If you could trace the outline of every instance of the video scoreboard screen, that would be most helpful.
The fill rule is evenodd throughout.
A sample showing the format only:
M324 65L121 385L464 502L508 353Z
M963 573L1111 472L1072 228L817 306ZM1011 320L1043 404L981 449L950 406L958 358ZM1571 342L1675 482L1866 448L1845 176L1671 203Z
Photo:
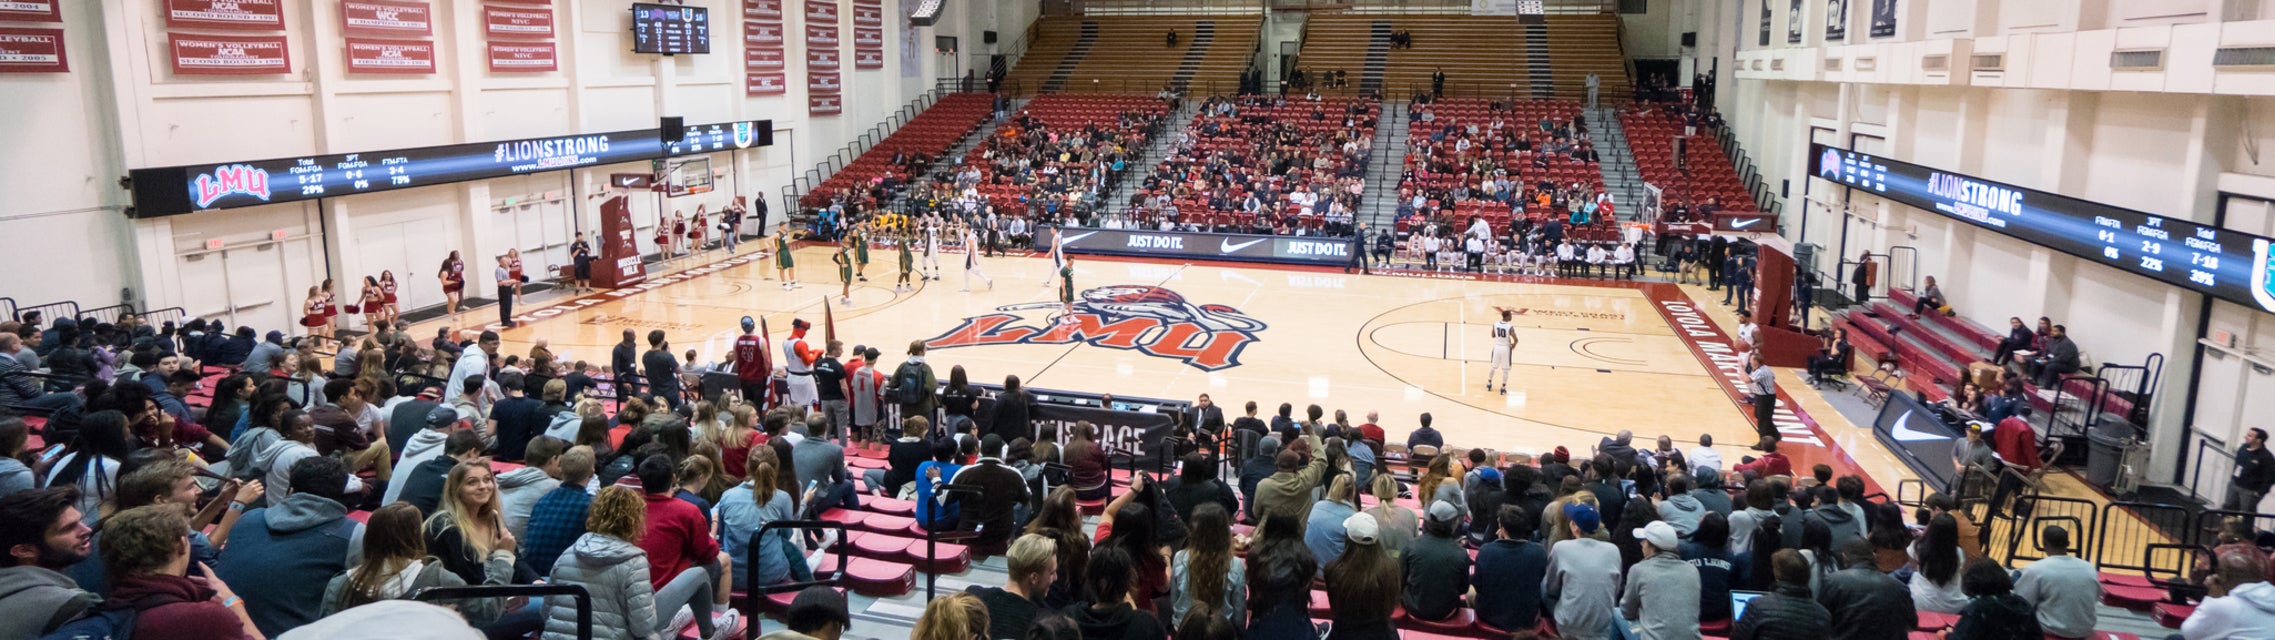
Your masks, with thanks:
M772 145L771 121L759 120L685 126L681 141L666 145L657 129L650 129L429 147L131 170L134 202L133 217L158 217L203 211L333 197L474 180Z
M691 6L635 3L633 7L634 52L653 54L707 54L711 52L708 8Z
M1819 144L1811 144L1810 175L2113 267L2241 304L2275 312L2275 282L2270 282L2270 238L2030 189Z

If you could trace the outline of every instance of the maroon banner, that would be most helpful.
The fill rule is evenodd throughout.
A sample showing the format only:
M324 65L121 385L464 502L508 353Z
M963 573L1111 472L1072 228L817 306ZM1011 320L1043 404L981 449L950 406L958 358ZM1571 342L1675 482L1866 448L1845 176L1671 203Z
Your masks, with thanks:
M861 27L857 26L853 28L855 49L868 49L882 51L884 47L884 32L883 28Z
M20 28L0 28L0 73L60 73L69 71L64 41L64 32L60 29Z
M389 38L412 37L424 37L432 35L431 6L425 2L386 0L343 0L341 10L344 32L350 35Z
M841 73L832 71L808 71L808 91L812 93L838 93L842 91Z
M755 20L779 22L784 16L783 11L783 0L745 0L743 16L747 20Z
M555 36L554 11L551 7L524 7L485 5L483 9L486 35L491 38L531 38L546 39Z
M284 74L292 72L286 36L217 36L169 33L173 73L183 75L241 75Z
M759 46L780 49L784 41L783 28L780 23L762 23L746 21L744 38L747 46Z
M884 65L884 52L880 50L857 49L854 53L854 69L881 69Z
M809 94L809 115L832 115L841 114L843 110L842 101L842 96L838 94Z
M786 68L785 54L780 48L774 49L753 49L747 52L746 70L763 71L780 71Z
M516 4L551 5L553 0L487 0L485 1L494 2Z
M493 72L545 72L556 71L558 66L556 44L552 42L489 42L488 47L489 70Z
M812 25L826 24L835 26L839 21L839 8L834 0L805 0L805 13L807 24Z
M60 0L0 0L0 21L33 22L61 22Z
M747 93L751 95L775 95L787 93L787 76L783 73L747 73L746 77Z
M807 25L805 29L805 41L809 47L836 48L840 43L839 29L834 25Z
M833 50L825 50L807 49L807 64L810 74L820 70L835 70L841 67L840 53Z
M270 31L280 31L284 29L282 13L282 0L165 0L167 26L171 28L201 28Z
M421 74L434 74L436 70L434 43L424 41L387 40L347 38L345 42L347 57L347 71L353 73Z
M884 13L881 4L857 1L853 5L851 22L857 26L865 26L882 27L884 23Z

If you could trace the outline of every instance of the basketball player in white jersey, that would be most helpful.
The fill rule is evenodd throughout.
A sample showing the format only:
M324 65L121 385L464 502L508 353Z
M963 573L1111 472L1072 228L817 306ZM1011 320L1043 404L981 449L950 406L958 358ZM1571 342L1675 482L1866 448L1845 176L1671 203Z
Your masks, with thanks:
M940 251L940 239L939 218L928 214L923 223L923 232L921 256L923 268L920 272L923 280L940 280L940 269L938 259Z
M1494 379L1497 375L1501 383L1500 394L1507 395L1508 376L1512 367L1512 350L1517 341L1510 321L1514 312L1506 308L1494 307L1500 314L1500 320L1492 325L1491 334L1493 342L1490 367L1487 377L1487 390L1492 392Z
M992 290L992 279L982 272L979 265L979 238L975 229L968 225L962 225L962 242L965 249L964 264L964 285L959 291L970 291L970 282L976 277L987 285L988 290Z

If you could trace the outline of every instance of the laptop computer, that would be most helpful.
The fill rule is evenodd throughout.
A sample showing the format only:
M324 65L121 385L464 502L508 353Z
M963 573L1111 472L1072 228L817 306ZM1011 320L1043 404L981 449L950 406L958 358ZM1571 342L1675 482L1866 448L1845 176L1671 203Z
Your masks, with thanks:
M1734 621L1742 618L1745 609L1752 600L1767 595L1768 592L1739 590L1732 590L1730 593L1732 608L1730 619Z

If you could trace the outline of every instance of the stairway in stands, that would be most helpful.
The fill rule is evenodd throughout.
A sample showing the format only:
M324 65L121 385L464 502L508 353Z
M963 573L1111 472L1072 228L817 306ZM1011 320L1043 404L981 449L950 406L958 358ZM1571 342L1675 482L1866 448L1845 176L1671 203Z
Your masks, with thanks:
M1007 107L1003 110L1004 120L999 120L991 116L972 132L954 145L936 161L928 170L929 175L941 177L953 181L950 173L960 165L960 161L967 157L970 151L994 134L1003 123L1008 121L1008 117L1023 108L1029 99L1013 98L1006 98Z
M1607 189L1614 195L1616 208L1622 220L1635 220L1640 213L1645 191L1640 170L1630 150L1624 130L1614 108L1598 108L1585 110L1589 126L1589 137L1599 155L1599 166Z
M1111 214L1125 214L1129 209L1130 198L1142 188L1147 177L1153 174L1170 152L1178 147L1182 132L1186 131L1198 114L1201 100L1187 99L1165 118L1160 134L1152 137L1136 156L1131 159L1119 185L1107 196L1101 210Z
M1398 191L1399 179L1408 149L1407 145L1409 122L1406 102L1401 100L1385 100L1380 107L1381 117L1376 128L1377 134L1365 180L1365 197L1358 220L1376 231L1394 228L1399 196Z
M1207 20L1202 20L1195 23L1191 41L1177 71L1171 81L1171 85L1181 92L1186 90L1195 74L1199 71L1208 54L1215 39L1215 22ZM1182 129L1169 129L1173 131Z
M1391 22L1384 20L1377 20L1372 23L1362 71L1360 89L1365 90L1383 90L1385 73L1387 69L1393 29Z
M1525 59L1531 86L1533 98L1545 99L1556 97L1547 28L1546 24L1520 24L1524 36Z
M1063 90L1076 69L1094 46L1100 31L1100 25L1095 21L1086 20L1080 24L1080 35L1068 53L1060 61L1044 85L1044 90L1054 92Z

